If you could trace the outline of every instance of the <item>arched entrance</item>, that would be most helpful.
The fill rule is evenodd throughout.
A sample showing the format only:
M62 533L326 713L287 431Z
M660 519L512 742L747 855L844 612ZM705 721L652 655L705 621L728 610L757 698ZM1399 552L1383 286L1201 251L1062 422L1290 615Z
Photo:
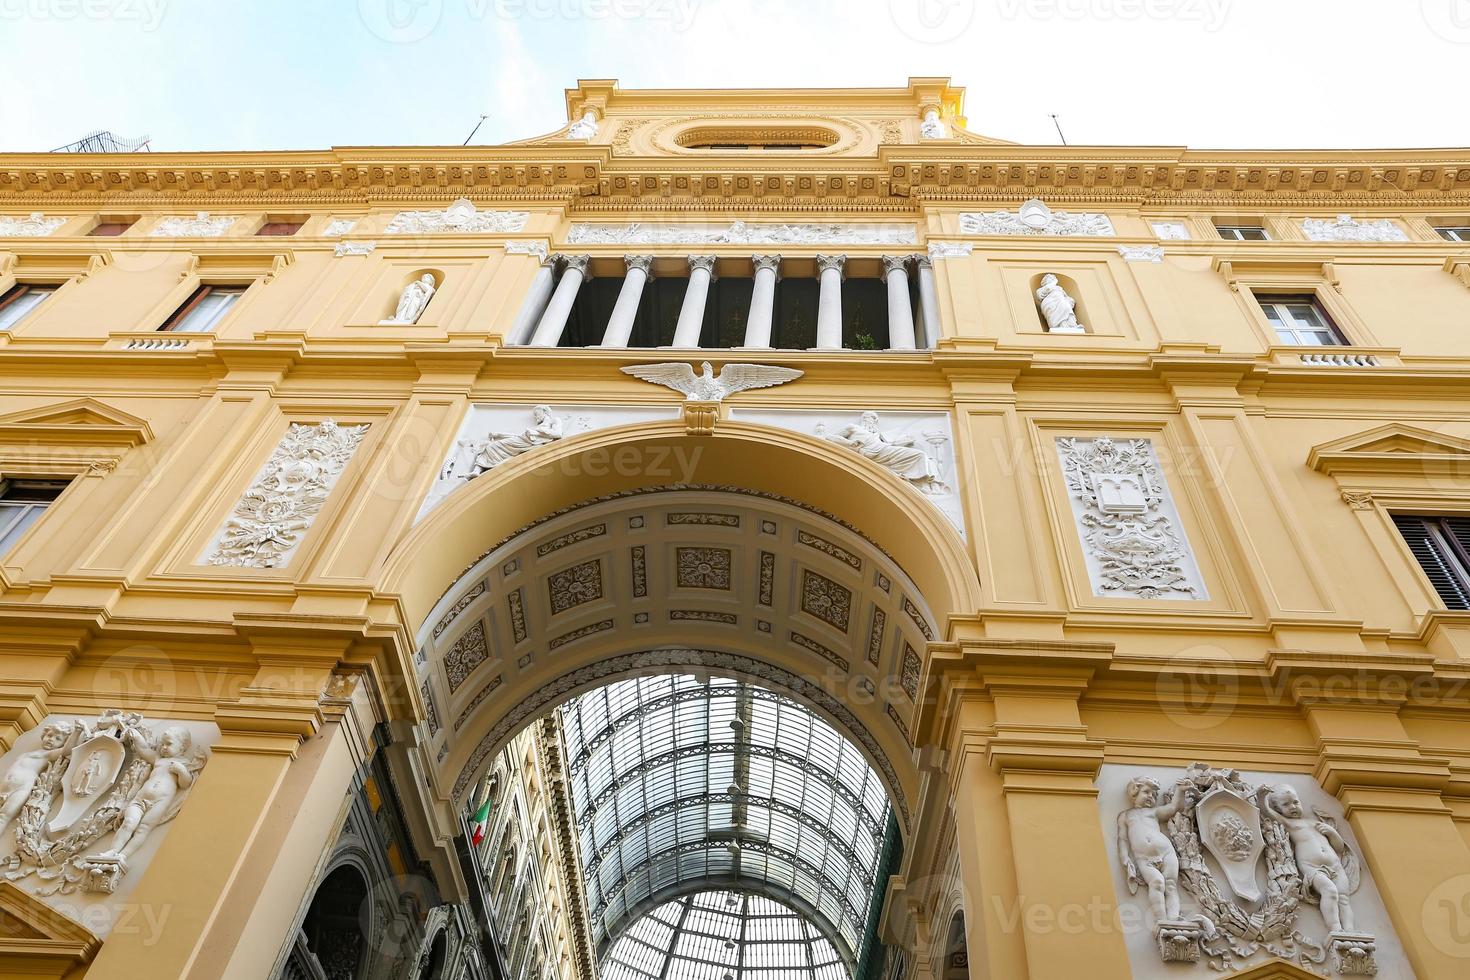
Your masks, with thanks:
M628 678L658 674L730 679L799 705L841 735L880 785L901 841L911 830L920 779L910 738L926 645L943 636L950 617L974 611L979 589L958 533L922 494L852 453L818 440L755 426L722 423L715 438L689 438L676 423L631 430L604 430L539 450L490 471L445 499L403 542L389 563L385 591L396 592L409 619L416 623L413 683L425 714L419 757L448 839L497 756L519 732L573 698ZM693 880L671 890L650 889L617 928L702 894ZM838 945L849 962L857 953L872 894L857 897ZM670 482L659 461L679 457L693 462L687 483ZM764 891L755 897L799 913L803 896ZM753 895L736 887L728 893L748 905ZM711 880L715 889L739 883Z

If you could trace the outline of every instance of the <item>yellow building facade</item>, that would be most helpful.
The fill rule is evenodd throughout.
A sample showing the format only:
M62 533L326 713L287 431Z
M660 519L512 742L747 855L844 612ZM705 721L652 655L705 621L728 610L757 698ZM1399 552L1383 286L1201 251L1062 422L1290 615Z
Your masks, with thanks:
M508 146L368 148L272 153L0 156L0 901L0 975L64 977L841 980L1187 977L1470 977L1470 172L1470 150L1250 151L1018 145L969 131L960 87L922 77L901 88L647 92L589 80L568 91L565 129Z

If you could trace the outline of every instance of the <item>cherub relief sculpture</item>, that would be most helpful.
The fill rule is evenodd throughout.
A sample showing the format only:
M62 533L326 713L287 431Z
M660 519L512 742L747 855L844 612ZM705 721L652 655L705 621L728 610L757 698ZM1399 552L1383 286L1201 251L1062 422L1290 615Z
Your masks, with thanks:
M1272 791L1261 789L1260 808L1265 817L1284 826L1289 834L1295 860L1305 886L1318 897L1321 913L1330 930L1335 933L1354 932L1354 916L1349 897L1357 891L1360 884L1360 870L1357 858L1327 815L1318 810L1308 819L1300 798L1291 786L1281 786Z
M59 758L70 746L75 728L69 721L48 721L42 729L41 747L21 754L13 763L0 782L0 834L6 830L29 798L42 771Z
M1179 921L1180 912L1178 856L1171 841L1161 828L1161 824L1174 816L1187 803L1186 788L1183 784L1176 785L1171 802L1161 805L1158 800L1161 789L1157 781L1149 777L1139 776L1129 780L1127 794L1131 807L1121 812L1118 818L1118 847L1131 893L1137 893L1140 884L1146 886L1155 923Z
M14 824L15 850L0 863L0 877L14 882L34 877L45 885L39 895L79 891L112 893L129 870L129 863L156 830L178 814L209 757L208 749L196 744L186 727L174 725L153 732L138 713L109 709L94 720L48 721L42 729L40 748L14 755L0 787L2 828Z

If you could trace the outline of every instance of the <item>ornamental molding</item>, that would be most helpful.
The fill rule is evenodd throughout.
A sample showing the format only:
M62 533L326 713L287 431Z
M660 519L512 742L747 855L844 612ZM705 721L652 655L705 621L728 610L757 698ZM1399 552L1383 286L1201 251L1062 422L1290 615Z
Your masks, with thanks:
M397 214L389 223L384 232L391 234L480 233L518 232L523 230L529 218L529 212L492 210L480 211L467 198L459 198L442 210L403 211Z
M1410 240L1407 234L1390 218L1362 221L1345 214L1333 219L1308 218L1303 221L1302 227L1307 238L1313 241L1346 242L1406 242Z
M1152 245L1135 245L1133 246L1119 246L1118 251L1125 261L1131 263L1147 263L1158 264L1163 262L1165 253L1162 246Z
M222 216L212 217L208 211L200 211L191 217L175 216L165 217L151 228L147 234L151 237L195 237L214 238L223 236L238 220L236 216Z
M323 237L335 237L350 234L355 228L359 220L355 218L334 218L324 227L321 233Z
M0 877L53 905L96 903L95 895L111 896L132 883L130 873L146 867L157 847L164 827L186 803L195 779L209 761L211 744L218 738L218 729L208 722L145 722L143 714L113 708L93 717L51 715L38 727L22 734L0 762L4 769L0 795ZM110 913L99 923L111 928ZM76 896L62 903L55 896Z
M510 241L505 243L505 251L507 255L522 254L534 256L543 263L548 259L549 250L546 242L534 241Z
M1191 240L1192 236L1186 223L1179 221L1151 221L1150 226L1156 236L1161 240Z
M1208 598L1149 439L1058 438L1056 442L1064 480L1073 511L1095 597L1143 599L1203 600Z
M644 245L669 244L794 245L913 245L918 240L915 226L886 223L749 224L741 219L724 225L683 223L637 222L618 224L573 223L565 242L569 245Z
M1234 972L1279 958L1315 976L1375 976L1383 969L1393 977L1409 977L1405 956L1352 837L1340 804L1306 775L1276 773L1250 774L1197 762L1183 770L1104 765L1098 776L1104 824L1120 875L1118 891L1125 904L1142 912L1147 929L1131 930L1127 940L1135 976L1147 978Z
M308 531L368 429L367 424L341 426L329 418L318 424L292 423L290 427L220 529L204 560L210 565L259 568L273 568L285 565Z
M65 223L67 219L61 216L47 217L42 212L32 212L27 217L0 216L0 237L42 237L49 236Z
M267 202L340 209L382 207L420 201L436 207L448 195L474 196L478 200L570 204L590 211L624 207L656 193L660 207L711 209L723 201L802 200L825 209L882 209L913 214L922 202L1005 203L1044 192L1052 203L1129 205L1152 204L1221 206L1223 201L1269 200L1282 206L1355 208L1462 207L1470 200L1470 159L1447 152L1413 155L1392 150L1319 155L1260 153L1251 159L1200 152L1121 151L1089 158L1022 158L1020 154L1050 150L999 145L977 148L930 141L916 157L917 147L889 148L898 158L843 158L839 177L829 156L805 166L789 158L773 158L765 175L717 175L694 169L698 162L686 156L657 161L661 166L629 168L604 158L604 148L557 141L556 145L420 149L412 159L382 157L374 151L337 150L311 154L256 153L200 154L183 164L161 165L155 154L109 155L105 166L88 166L51 154L0 155L0 201L26 212L40 199L136 205L258 206ZM630 136L653 119L622 119L612 142L612 156L628 153Z
M1010 236L1105 237L1116 235L1109 217L1100 213L1054 211L1038 199L1033 198L1023 203L1017 211L971 212L961 213L959 217L960 231L964 234Z
M966 257L973 255L974 243L968 242L930 241L927 247L927 255L930 260Z
M363 256L371 254L377 247L377 241L351 242L344 241L336 244L334 251L335 257L354 256Z

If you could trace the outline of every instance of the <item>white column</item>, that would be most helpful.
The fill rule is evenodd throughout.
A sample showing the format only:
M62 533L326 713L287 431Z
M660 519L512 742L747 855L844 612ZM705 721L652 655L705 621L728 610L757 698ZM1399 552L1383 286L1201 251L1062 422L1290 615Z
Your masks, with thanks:
M525 345L533 329L542 315L552 291L556 261L555 256L547 256L542 258L540 266L534 278L529 291L505 339L507 345Z
M938 307L938 300L932 261L928 255L920 255L915 260L918 276L920 299L920 310L923 329L922 346L927 349L933 349L941 336Z
M601 347L627 347L635 321L644 285L651 277L652 255L625 256L626 276L608 323Z
M538 324L530 342L530 346L553 347L558 344L581 285L587 275L590 257L586 255L564 257L566 267L551 299Z
M906 269L909 256L883 256L887 294L889 337L889 350L912 350L916 348L915 332Z
M819 305L817 323L816 349L842 349L841 286L846 255L816 255L819 272Z
M781 258L780 254L752 255L754 270L753 288L743 346L755 348L770 348L771 342L775 287L778 280L778 271Z
M687 289L684 297L671 346L677 348L698 348L709 286L713 276L715 256L690 256L688 260L691 270Z

